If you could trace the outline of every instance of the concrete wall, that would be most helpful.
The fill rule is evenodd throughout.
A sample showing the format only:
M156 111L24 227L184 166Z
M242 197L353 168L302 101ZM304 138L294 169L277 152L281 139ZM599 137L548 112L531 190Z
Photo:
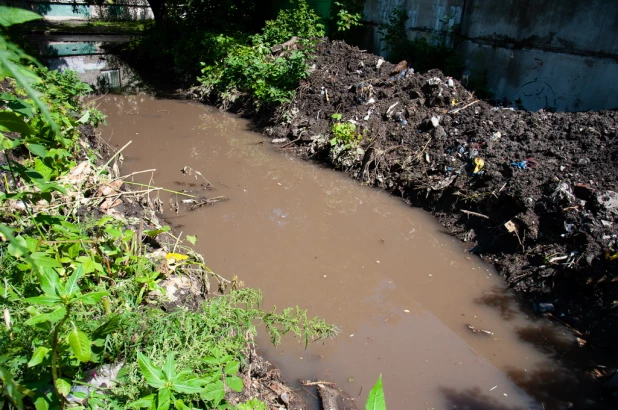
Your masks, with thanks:
M471 74L487 73L487 86L497 97L519 102L526 109L554 108L560 111L596 110L618 108L618 0L476 0L366 0L365 17L370 23L368 46L375 52L381 51L382 47L377 31L377 25L386 22L395 5L404 5L411 17L408 21L408 37L413 38L446 29L439 19L449 14L451 24L460 24L462 41L458 46Z
M147 0L117 0L112 4L105 4L100 6L87 4L84 0L9 0L5 2L10 6L24 8L31 10L43 16L44 20L57 21L76 20L101 19L119 21L134 20L146 20L153 19L152 12L148 4Z
M408 20L406 25L411 39L423 36L428 36L437 31L447 30L450 26L461 23L464 0L367 0L364 9L364 19L370 23L368 37L366 40L366 46L370 47L374 53L381 50L385 47L377 32L378 25L387 23L394 9L398 6L404 6L408 13Z

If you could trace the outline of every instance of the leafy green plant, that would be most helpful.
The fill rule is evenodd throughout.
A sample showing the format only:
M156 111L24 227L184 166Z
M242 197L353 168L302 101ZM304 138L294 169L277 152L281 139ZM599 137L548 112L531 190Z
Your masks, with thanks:
M96 218L77 211L99 207L105 188L124 196L108 172L109 162L98 168L91 157L83 156L82 125L98 126L105 120L103 114L80 100L91 89L79 81L73 72L61 73L45 69L0 35L0 87L0 142L5 161L0 170L0 271L0 310L4 311L5 325L0 331L0 405L10 403L18 408L34 405L37 409L66 408L68 398L88 399L88 408L126 408L128 403L146 403L148 408L191 407L196 403L210 407L224 405L225 388L242 390L242 381L237 375L248 344L256 333L256 322L264 323L273 343L278 343L283 335L291 331L302 343L336 336L338 329L318 318L308 319L306 311L296 308L265 312L260 307L263 295L256 289L241 289L238 280L228 281L210 270L201 258L171 233L168 227L153 226L148 229L108 216ZM290 64L298 75L306 75L304 51L276 59L265 45L241 46L234 39L222 56L239 58L229 66L246 75L240 82L232 77L230 90L245 89L264 100L279 101L292 90L292 82L284 83ZM161 272L186 275L198 281L210 293L210 277L218 282L220 298L209 298L193 310L163 311L165 296L158 283L164 276ZM117 379L120 383L103 393L94 386L78 393L75 388L86 383L87 374L105 365L118 364L119 356L125 359ZM258 78L242 71L241 63L253 59L268 80L251 88L246 82ZM156 237L164 233L174 241L172 250L162 255L148 248ZM0 14L1 26L39 17L20 10ZM242 405L242 409L265 409L264 404L254 399ZM162 358L160 352L173 352L173 356ZM197 237L187 237L188 243L195 244ZM275 87L276 82L286 84L285 88ZM225 294L228 284L233 290Z
M216 383L217 374L206 377L198 377L190 370L177 372L173 353L168 353L165 364L160 368L155 366L148 357L138 352L138 361L140 370L148 385L158 391L136 401L129 403L127 407L136 408L168 409L172 405L177 409L186 409L190 408L182 398L200 395L216 406L221 402L225 393L223 387Z
M308 77L308 66L306 62L316 38L324 36L324 28L318 17L305 0L293 1L294 7L288 10L281 10L276 20L267 21L262 33L253 36L251 45L238 41L231 37L222 35L216 36L213 40L221 45L220 50L226 50L221 59L212 63L203 63L202 74L198 79L203 93L207 95L217 95L224 104L234 101L242 95L248 95L258 108L264 105L279 105L290 101L300 81ZM288 40L295 36L301 39L297 49L288 51L278 56L273 55L270 47Z
M356 125L349 122L339 122L342 118L342 114L336 113L330 117L337 122L331 124L331 129L333 136L330 141L330 146L343 146L344 149L356 148L362 139L362 135L356 132Z
M366 410L386 410L385 396L383 390L382 376L380 375L377 381L369 393L368 398L366 404Z
M352 13L345 9L346 5L341 2L334 2L335 6L339 8L336 15L336 21L337 31L344 32L349 30L354 27L362 26L361 19L362 21L362 13Z
M108 295L107 291L81 293L78 283L84 274L84 265L78 265L66 281L61 280L55 269L63 266L49 257L43 265L39 259L39 280L43 295L25 298L24 302L33 305L47 306L46 312L41 312L33 307L27 310L31 317L25 324L42 328L51 334L51 338L45 343L37 346L28 364L29 368L41 364L49 352L51 376L55 392L63 408L63 404L71 389L71 382L63 377L63 369L60 362L71 364L70 358L74 357L80 362L89 362L92 357L91 342L87 334L77 327L71 316L71 312L75 305L82 303L89 305L98 303L102 297ZM105 337L105 333L99 328L95 333ZM61 355L67 356L64 361Z
M290 0L292 8L280 10L276 19L267 21L266 22L261 34L254 36L254 43L262 43L268 46L279 44L289 40L295 36L307 39L313 39L325 36L324 25L320 22L320 18L305 0Z

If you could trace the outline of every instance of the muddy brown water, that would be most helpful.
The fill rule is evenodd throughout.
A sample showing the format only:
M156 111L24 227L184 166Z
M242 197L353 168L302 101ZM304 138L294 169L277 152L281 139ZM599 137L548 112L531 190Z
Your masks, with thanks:
M154 98L150 95L107 96L96 101L108 117L102 136L116 147L132 141L124 152L123 174L155 168L154 173L136 175L133 180L177 190L190 190L200 195L224 195L231 200L191 211L182 206L178 215L167 209L163 216L179 233L198 236L197 250L203 253L210 268L230 279L233 275L264 292L265 309L298 305L342 328L338 338L306 348L289 336L275 348L262 331L257 340L263 355L280 369L291 385L298 386L297 378L331 381L356 399L360 409L374 381L383 374L388 409L521 409L610 408L585 374L595 363L578 348L574 334L520 308L493 270L469 253L426 213L410 207L392 195L358 184L339 172L329 170L277 150L268 140L252 131L249 122L198 103ZM179 172L185 165L199 171L217 187L212 191L200 190L200 179ZM473 333L468 326L489 331L493 334ZM166 205L171 194L161 192L161 198Z

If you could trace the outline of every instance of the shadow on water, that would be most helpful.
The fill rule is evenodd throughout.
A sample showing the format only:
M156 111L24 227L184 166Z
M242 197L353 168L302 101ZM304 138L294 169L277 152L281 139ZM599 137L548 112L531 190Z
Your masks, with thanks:
M446 403L445 409L470 410L541 410L543 407L532 407L528 406L524 407L519 406L513 407L505 405L498 399L482 392L480 388L472 388L459 391L456 389L443 387L438 389L445 399Z
M585 340L586 336L559 324L551 322L548 318L533 312L530 306L504 289L496 288L475 300L476 303L488 306L498 310L503 318L508 321L515 319L519 315L525 314L530 324L524 327L516 328L515 332L520 340L531 345L549 359L548 364L537 364L534 369L506 369L508 376L515 384L530 394L546 409L616 409L618 405L616 399L608 395L603 387L603 374L611 375L611 370L602 365L617 362L616 355L598 354ZM481 409L500 409L504 407L477 407Z

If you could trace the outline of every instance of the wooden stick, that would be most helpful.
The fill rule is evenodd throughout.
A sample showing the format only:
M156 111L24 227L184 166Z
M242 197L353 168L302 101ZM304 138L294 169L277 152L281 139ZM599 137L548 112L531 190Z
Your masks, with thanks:
M156 187L151 185L138 183L134 182L126 181L123 183L130 184L149 188L152 190L161 190L163 191L172 193L192 198L196 198L196 196L177 191L175 191L167 189L160 187Z
M330 382L319 381L317 382L303 382L302 384L303 386L322 385L327 385L336 386L336 383Z
M455 114L462 110L467 108L479 102L481 100L476 100L462 107L454 109L448 112L448 114Z
M100 174L105 170L106 170L108 165L113 161L115 157L119 155L126 147L132 143L132 141L129 141L108 160L103 166L98 173L99 174Z
M466 213L464 214L480 217L486 219L490 219L489 217L483 214L478 213L466 210L461 210L461 212Z
M155 172L157 170L155 169L148 169L150 170L137 171L127 175L123 176L121 176L112 180L113 181L121 179L123 179L139 174L151 172Z

